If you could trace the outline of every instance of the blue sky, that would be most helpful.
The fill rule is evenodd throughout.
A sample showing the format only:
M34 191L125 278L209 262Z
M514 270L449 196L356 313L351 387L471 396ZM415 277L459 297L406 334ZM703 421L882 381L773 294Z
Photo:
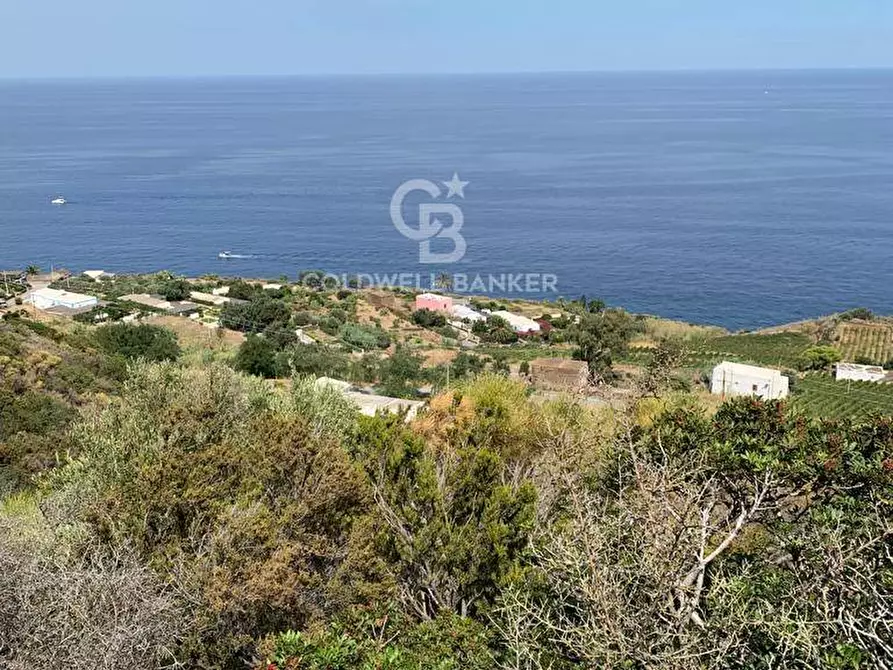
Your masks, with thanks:
M893 67L893 2L887 0L472 0L53 0L0 0L0 77L183 76L203 75L476 72L607 70Z

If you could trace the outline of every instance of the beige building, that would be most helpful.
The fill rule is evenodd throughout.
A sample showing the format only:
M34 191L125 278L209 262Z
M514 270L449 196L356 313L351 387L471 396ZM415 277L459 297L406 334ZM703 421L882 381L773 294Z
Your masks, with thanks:
M562 358L544 358L530 361L530 375L532 383L538 387L551 390L570 391L584 390L589 384L589 370L586 362Z

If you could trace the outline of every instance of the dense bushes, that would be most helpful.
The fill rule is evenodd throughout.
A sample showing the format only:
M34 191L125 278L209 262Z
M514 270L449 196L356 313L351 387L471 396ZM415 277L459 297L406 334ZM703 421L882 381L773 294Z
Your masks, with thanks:
M150 361L174 360L180 356L180 349L175 336L173 332L165 328L149 324L131 324L117 323L98 328L95 333L95 338L99 346L109 354L119 355L130 360L141 358Z
M446 326L447 322L446 316L441 313L424 308L413 312L411 317L413 322L417 325L427 328L433 328Z
M340 326L338 333L339 338L350 346L365 350L372 350L377 348L384 349L388 348L391 343L390 337L386 332L380 328L376 328L355 324L347 323Z
M594 410L567 399L533 403L524 386L498 375L478 377L432 399L428 410L408 426L401 417L361 417L339 393L298 376L286 392L223 367L194 368L140 362L134 366L120 398L93 408L72 430L73 457L44 480L29 523L6 524L24 537L0 533L0 562L12 579L0 575L0 651L22 666L44 667L41 654L60 653L61 640L71 635L106 653L107 666L83 650L81 667L157 667L161 645L186 667L306 669L375 668L395 670L652 668L738 670L744 668L867 668L891 665L893 566L889 553L893 492L893 421L880 417L860 423L808 421L779 402L735 399L708 416L687 396L643 400L626 410ZM92 598L119 608L122 616L79 619L70 613ZM61 579L59 607L44 585ZM327 350L308 347L306 365L311 366ZM45 641L36 652L21 640ZM477 367L470 355L456 366Z
M288 329L291 316L291 311L288 305L284 302L262 294L258 294L249 302L244 304L238 303L228 303L221 312L220 322L223 327L249 333L259 333L269 329L277 330Z
M71 556L67 548L41 520L38 512L25 497L6 505L0 517L0 666L12 668L76 668L154 670L172 663L181 628L186 622L183 610L155 572L126 552L96 555Z

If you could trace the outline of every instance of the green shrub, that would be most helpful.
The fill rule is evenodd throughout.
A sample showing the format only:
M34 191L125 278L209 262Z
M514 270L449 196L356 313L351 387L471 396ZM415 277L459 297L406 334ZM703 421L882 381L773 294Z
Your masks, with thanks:
M149 324L130 324L118 323L99 327L95 333L96 342L106 352L113 355L119 355L130 360L141 358L150 361L176 360L180 354L180 349L175 334L166 328Z
M338 331L338 335L342 341L351 346L365 350L372 350L377 348L384 349L390 346L390 338L388 334L380 328L373 328L367 327L357 324L343 324Z
M446 316L439 312L423 308L413 312L411 317L414 324L427 328L433 328L446 326L447 322Z
M233 363L235 370L266 378L273 378L281 375L277 362L277 347L268 338L250 334L240 346Z
M189 282L184 279L172 279L163 284L160 291L161 295L168 301L182 301L188 299L191 293L192 288Z

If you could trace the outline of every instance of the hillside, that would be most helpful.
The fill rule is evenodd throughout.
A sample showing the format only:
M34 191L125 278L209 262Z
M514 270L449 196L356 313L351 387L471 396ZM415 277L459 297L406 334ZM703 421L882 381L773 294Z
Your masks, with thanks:
M820 371L793 371L794 395L789 402L708 396L701 374L726 357L765 365L802 366L817 339L807 330L745 335L633 315L592 302L554 304L496 303L548 323L538 335L510 336L504 320L487 318L461 338L435 314L415 309L413 293L279 286L206 278L188 284L209 291L227 286L239 301L201 308L194 318L152 312L134 323L97 323L116 303L114 287L86 320L15 310L0 325L0 667L203 668L210 670L458 670L640 668L739 670L745 667L883 668L893 663L893 565L887 548L893 535L893 423L884 384L836 386ZM540 388L525 362L577 355L602 375L597 386L563 392ZM364 416L354 399L379 399L378 392L411 402ZM124 278L130 291L185 279Z

